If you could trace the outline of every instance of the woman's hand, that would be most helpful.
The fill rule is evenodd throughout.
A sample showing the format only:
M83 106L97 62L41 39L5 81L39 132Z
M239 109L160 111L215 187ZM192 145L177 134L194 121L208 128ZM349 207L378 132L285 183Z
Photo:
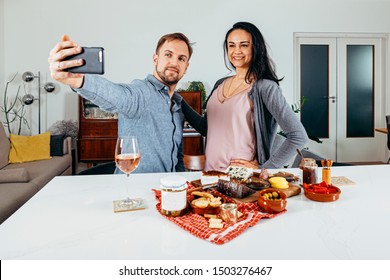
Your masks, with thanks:
M75 42L71 41L67 35L63 35L60 42L56 44L52 50L50 51L48 60L49 64L49 68L51 73L51 77L57 81L69 86L73 88L79 88L83 85L84 74L77 74L64 71L64 69L82 65L84 63L82 59L64 61L65 58L72 55L80 53L83 50Z
M233 159L230 161L230 165L237 166L249 167L250 168L257 169L259 168L258 163L256 159L252 161L249 161L241 159Z

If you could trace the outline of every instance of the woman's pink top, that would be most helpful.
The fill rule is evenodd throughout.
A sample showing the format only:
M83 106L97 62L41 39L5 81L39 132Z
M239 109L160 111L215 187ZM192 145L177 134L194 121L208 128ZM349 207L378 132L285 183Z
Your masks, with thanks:
M210 98L207 104L207 115L208 129L207 133L205 171L216 170L221 171L225 171L230 164L231 159L242 159L250 161L255 160L256 150L256 142L253 116L253 112L248 94L251 88L249 87L227 99L223 95L224 82L216 89L217 91Z

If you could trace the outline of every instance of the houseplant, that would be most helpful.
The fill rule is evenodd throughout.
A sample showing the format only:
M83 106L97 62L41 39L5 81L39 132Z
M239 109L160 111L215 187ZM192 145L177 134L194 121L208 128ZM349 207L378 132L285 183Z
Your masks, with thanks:
M305 103L307 103L308 99L307 97L303 96L301 100L297 103L296 104L292 104L291 107L294 112L295 113L299 114L301 110ZM318 137L310 135L308 135L309 139L318 143L322 143L322 142ZM278 134L284 137L286 137L285 133L283 131L279 131Z
M52 135L63 135L66 137L71 137L72 139L72 148L75 148L76 143L78 136L78 132L79 128L78 121L72 120L61 120L54 123L54 124L49 127L49 132L50 131Z
M14 130L12 129L12 125L14 122L17 126L16 130L18 135L22 134L21 133L22 127L24 124L29 129L29 125L28 121L25 116L26 111L25 110L25 105L19 96L20 89L20 85L18 86L15 98L9 101L8 91L9 85L13 82L16 77L18 73L16 73L11 80L6 83L4 94L3 102L3 106L0 106L1 111L3 112L5 117L4 126L7 127L9 134L14 133Z
M186 89L179 88L178 91L200 91L202 94L202 103L203 105L205 101L207 96L204 84L200 81L190 81L192 82L188 82L188 85Z

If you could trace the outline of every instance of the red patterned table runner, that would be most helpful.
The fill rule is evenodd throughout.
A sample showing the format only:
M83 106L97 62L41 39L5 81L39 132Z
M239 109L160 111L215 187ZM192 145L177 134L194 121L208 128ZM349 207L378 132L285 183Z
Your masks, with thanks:
M166 218L192 234L202 239L221 245L231 240L241 234L249 227L256 225L259 220L263 218L272 218L285 212L286 210L277 214L270 214L261 212L257 202L243 203L237 203L239 212L244 213L235 224L228 224L224 223L224 227L221 229L209 228L209 223L207 219L201 215L190 212L185 215L178 217L170 217L166 216L161 213L161 191L153 189L157 200L156 208L159 213ZM226 202L236 203L229 197L227 197L220 193L214 190L209 192L223 196L226 200Z

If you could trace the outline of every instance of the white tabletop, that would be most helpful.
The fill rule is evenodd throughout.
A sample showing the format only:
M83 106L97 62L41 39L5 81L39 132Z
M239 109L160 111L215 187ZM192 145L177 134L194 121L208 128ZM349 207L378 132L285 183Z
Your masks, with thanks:
M342 191L339 201L328 203L322 203L309 200L302 194L288 199L287 212L273 219L261 219L258 224L224 245L217 245L196 237L169 221L157 212L155 206L156 202L152 188L159 188L159 179L170 174L134 174L128 179L121 175L71 176L56 177L13 215L0 226L0 259L114 259L135 259L140 260L163 259L267 259L279 260L292 259L296 260L361 259L390 259L390 165L378 165L374 166L334 167L331 176L345 176L357 184L340 187ZM145 198L148 209L133 212L113 213L112 201L126 197L125 184L130 181L129 191L132 196ZM200 178L200 172L182 173L189 181ZM286 169L298 175L299 169Z

